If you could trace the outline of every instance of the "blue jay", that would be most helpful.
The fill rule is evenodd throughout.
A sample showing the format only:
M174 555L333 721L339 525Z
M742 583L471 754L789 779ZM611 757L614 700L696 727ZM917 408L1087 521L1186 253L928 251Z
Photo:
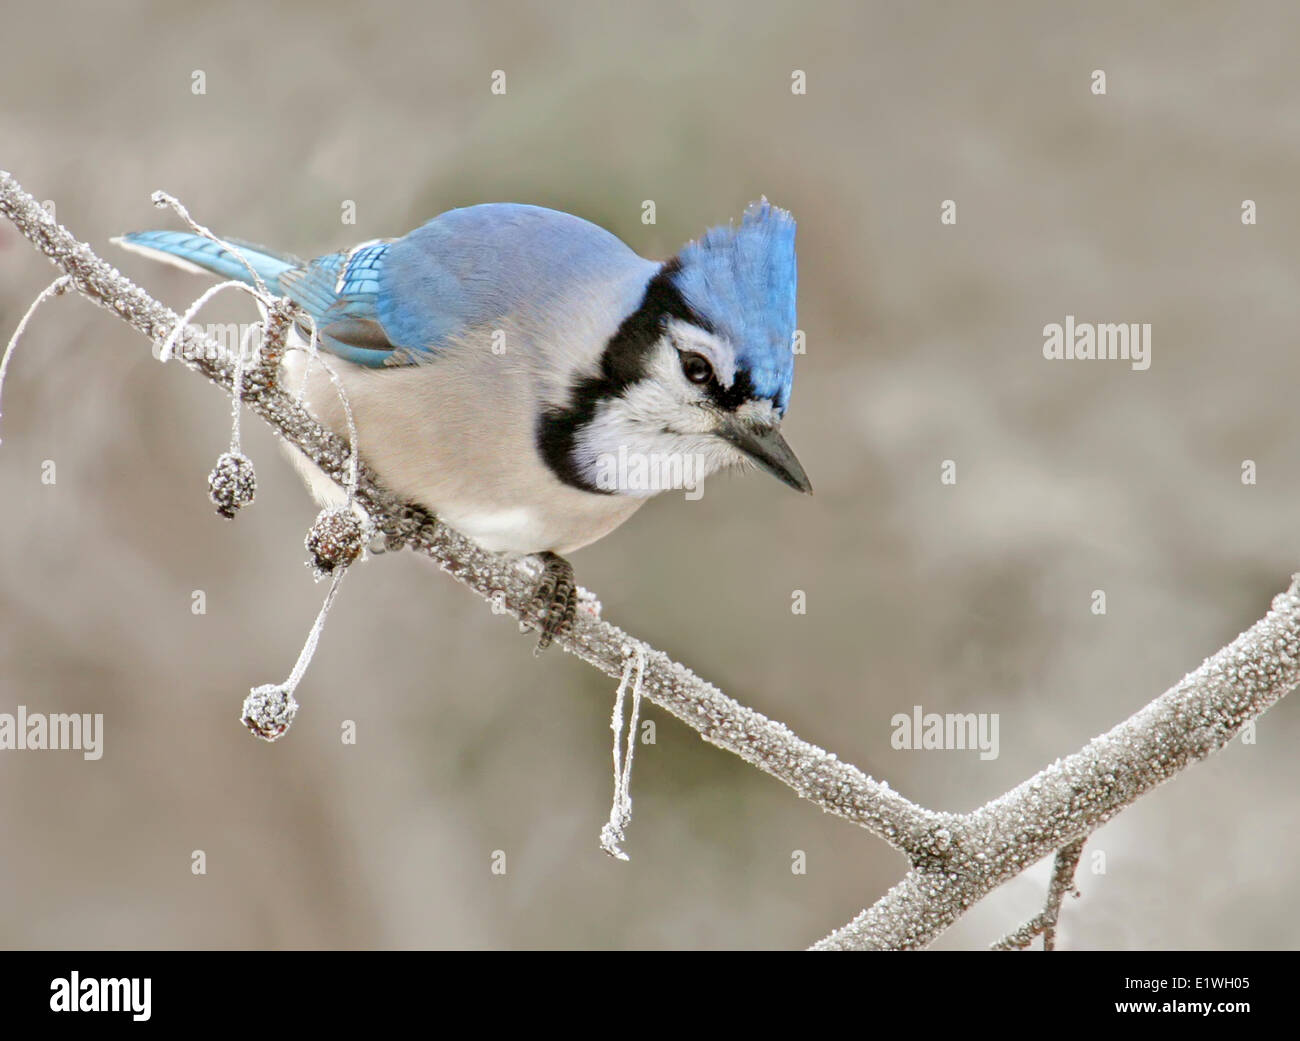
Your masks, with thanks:
M563 556L616 529L650 496L667 488L693 488L708 474L737 463L755 463L798 491L811 492L810 481L778 429L790 401L796 309L795 223L789 213L762 201L747 208L740 224L715 227L664 263L641 258L613 234L574 215L530 205L486 204L448 211L401 238L371 241L309 261L232 239L272 292L287 297L312 316L355 417L361 457L394 494L422 506L490 551L540 557L544 567L534 603L543 648L572 620L577 600L572 568ZM185 268L252 282L248 269L230 250L198 235L169 231L131 233L116 241L127 248ZM303 351L288 351L282 377L322 422L341 434L347 430L342 406L326 372ZM296 451L297 466L322 505L342 501L342 490Z

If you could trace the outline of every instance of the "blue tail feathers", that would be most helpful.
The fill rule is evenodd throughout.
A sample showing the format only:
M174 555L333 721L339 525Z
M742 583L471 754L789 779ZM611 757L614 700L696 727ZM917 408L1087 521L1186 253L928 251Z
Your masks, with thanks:
M145 231L126 234L115 240L126 249L192 269L201 269L225 278L238 280L252 284L253 280L245 264L231 251L199 235L175 231ZM279 276L302 265L302 260L236 239L228 239L229 244L236 247L274 294L280 294Z

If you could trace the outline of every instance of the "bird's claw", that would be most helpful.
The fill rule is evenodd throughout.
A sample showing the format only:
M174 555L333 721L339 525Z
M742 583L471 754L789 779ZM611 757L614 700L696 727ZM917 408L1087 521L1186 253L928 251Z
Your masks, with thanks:
M569 562L555 553L547 552L538 555L545 568L530 605L530 613L537 618L540 633L535 652L540 653L550 645L555 637L565 630L574 620L577 607L577 588L573 569Z

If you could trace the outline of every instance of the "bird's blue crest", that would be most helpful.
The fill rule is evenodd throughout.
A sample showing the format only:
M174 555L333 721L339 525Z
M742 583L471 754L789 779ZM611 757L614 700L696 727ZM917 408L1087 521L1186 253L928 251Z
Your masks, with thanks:
M770 204L765 198L747 207L739 227L731 225L715 227L680 251L674 282L689 306L730 341L735 350L739 369L747 373L757 396L772 399L777 410L784 413L788 403L794 368L793 337L796 326L796 284L795 222L790 213Z

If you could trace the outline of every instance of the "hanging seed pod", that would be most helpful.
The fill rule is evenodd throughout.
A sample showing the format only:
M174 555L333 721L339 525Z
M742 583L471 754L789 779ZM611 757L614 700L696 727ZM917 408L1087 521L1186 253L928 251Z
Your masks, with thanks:
M364 542L363 525L350 507L335 507L322 510L309 530L305 542L306 548L312 555L312 563L319 573L330 574L337 568L346 568L360 556Z
M240 452L228 451L220 455L208 479L210 499L221 516L232 519L239 510L253 502L256 490L256 476L252 461Z
M251 690L243 705L241 720L253 734L269 742L275 741L288 730L293 721L299 706L293 696L292 689L287 685L262 685Z

